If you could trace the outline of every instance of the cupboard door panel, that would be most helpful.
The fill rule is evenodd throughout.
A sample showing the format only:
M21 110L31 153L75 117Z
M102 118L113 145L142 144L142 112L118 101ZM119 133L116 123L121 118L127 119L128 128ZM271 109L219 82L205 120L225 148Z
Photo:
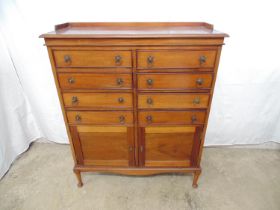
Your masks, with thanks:
M195 161L193 157L200 143L199 139L200 129L194 126L178 126L174 127L144 127L140 132L141 136L140 151L140 161L142 166L147 167L189 167L193 165Z
M120 127L114 126L110 127L94 126L77 126L75 128L77 133L76 137L73 141L78 141L80 145L80 152L82 153L83 163L84 165L101 166L113 166L126 167L134 165L133 128L131 127Z

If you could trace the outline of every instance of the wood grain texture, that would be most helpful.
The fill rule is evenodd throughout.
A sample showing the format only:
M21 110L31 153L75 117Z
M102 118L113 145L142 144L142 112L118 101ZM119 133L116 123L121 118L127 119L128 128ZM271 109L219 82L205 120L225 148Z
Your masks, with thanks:
M195 108L206 108L208 107L209 97L211 97L207 94L195 94L171 93L173 94L167 93L142 93L138 95L138 108L141 109L174 109Z
M174 50L142 51L138 51L137 68L140 69L163 68L211 68L213 67L215 63L216 51L199 50L195 51L190 51L180 50L172 49ZM200 62L200 59L202 55L206 58L205 62ZM149 64L148 60L149 56L153 58L153 62Z
M84 126L78 126L77 130L81 144L81 148L83 155L85 165L104 166L125 166L125 167L129 166L130 148L133 145L130 145L130 141L129 139L133 137L126 134L130 128L122 127L120 128L116 127Z
M57 67L131 67L131 52L127 51L91 51L83 50L85 51L79 50L80 51L74 50L67 50L63 51L57 50L54 53L55 62ZM120 61L116 63L116 56L120 56ZM69 56L69 60L65 62L65 56Z
M81 38L132 38L147 38L151 37L156 38L164 38L168 37L177 38L183 37L192 38L196 38L201 37L206 38L225 37L229 36L227 34L217 31L213 29L213 25L203 22L113 22L109 23L99 22L92 23L86 22L72 22L68 23L65 23L55 26L55 31L43 34L39 37L50 38L74 38L72 37Z
M59 82L61 89L100 89L104 90L109 89L132 89L132 75L130 74L110 74L82 73L59 73L58 76Z
M144 166L149 167L157 167L161 166L168 167L189 167L191 163L191 158L192 148L194 143L194 139L195 127L149 127L145 129L144 133L145 149L145 153Z
M192 74L182 73L156 73L158 74L152 73L148 73L144 74L139 74L137 75L138 83L138 90L153 90L151 91L160 90L172 90L193 89L210 89L212 84L212 79L213 77L211 73L198 74L190 73Z
M102 48L110 47L111 48L120 46L124 48L125 46L128 47L133 46L131 47L137 46L138 49L148 49L152 47L161 47L172 46L176 47L191 46L191 47L196 46L212 46L210 47L222 45L224 42L224 37L220 37L218 38L205 39L203 38L195 38L191 39L181 38L174 39L172 38L157 39L153 38L138 38L140 39L129 38L123 39L125 38L104 39L104 38L93 39L85 38L81 39L73 38L46 38L45 41L46 45L54 47L61 46L69 46L67 47L76 46L74 47L81 46L86 47L90 46L94 46L94 47L98 46Z
M63 100L64 98L65 107L87 107L103 109L117 109L128 108L132 108L132 97L131 93L63 93ZM73 103L73 97L77 97L77 101Z
M168 111L164 110L166 111L139 111L138 114L138 118L140 126L144 126L163 125L173 125L202 124L205 122L206 112L204 111L190 110L192 111Z
M83 124L96 125L133 125L133 112L129 111L68 111L66 112L69 124L75 124L79 125Z

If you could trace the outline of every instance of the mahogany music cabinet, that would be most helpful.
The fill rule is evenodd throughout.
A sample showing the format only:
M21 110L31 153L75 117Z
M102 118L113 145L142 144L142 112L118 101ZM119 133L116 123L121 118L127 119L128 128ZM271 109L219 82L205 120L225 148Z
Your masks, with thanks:
M194 173L193 187L197 187L198 178L201 172L200 163L203 145L222 45L227 34L215 31L213 25L206 23L170 22L168 23L66 23L55 26L55 31L41 35L45 40L67 129L75 162L74 171L78 180L78 186L82 186L81 172L104 172L131 175L148 175L164 173Z

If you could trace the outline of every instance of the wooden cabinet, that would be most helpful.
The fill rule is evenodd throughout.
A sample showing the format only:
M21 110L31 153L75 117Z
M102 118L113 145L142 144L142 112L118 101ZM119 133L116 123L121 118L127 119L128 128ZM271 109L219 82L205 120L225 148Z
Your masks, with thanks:
M147 175L165 173L194 173L193 186L197 187L198 178L201 171L200 162L209 113L220 56L225 34L214 30L212 24L202 23L66 23L55 26L55 31L41 35L44 39L47 47L61 105L69 137L75 164L74 171L77 177L79 186L82 186L81 172L97 172L114 173L130 175Z

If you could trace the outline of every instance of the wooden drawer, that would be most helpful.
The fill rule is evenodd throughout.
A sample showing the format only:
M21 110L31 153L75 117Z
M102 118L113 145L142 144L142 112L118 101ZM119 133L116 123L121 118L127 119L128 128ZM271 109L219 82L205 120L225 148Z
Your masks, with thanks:
M131 52L129 51L104 51L84 50L55 50L53 52L56 66L59 67L130 67L132 66L131 57Z
M164 68L171 68L169 69L176 68L213 68L215 64L216 54L216 50L159 50L157 51L138 51L137 56L137 65L138 69Z
M138 74L137 79L138 77L138 89L160 89L158 90L165 89L195 89L199 88L204 89L210 89L212 85L213 76L211 73L199 74L191 74L185 73L187 74L179 73L175 74L175 73L150 73L146 74Z
M193 110L189 111L139 111L138 114L138 118L140 126L157 125L174 125L195 124L204 124L206 113L206 111L202 111Z
M171 109L198 108L207 108L209 99L209 95L207 94L197 94L171 93L151 93L153 94L144 93L138 95L138 108L142 109L145 108L158 108Z
M63 93L64 106L69 107L85 107L93 109L111 109L132 108L132 97L131 93Z
M132 75L130 74L105 74L83 73L60 73L59 75L58 73L58 78L60 85L61 89L131 89L132 87Z
M71 124L84 124L103 125L121 125L132 124L133 122L133 113L129 111L67 111L67 115L68 121Z

